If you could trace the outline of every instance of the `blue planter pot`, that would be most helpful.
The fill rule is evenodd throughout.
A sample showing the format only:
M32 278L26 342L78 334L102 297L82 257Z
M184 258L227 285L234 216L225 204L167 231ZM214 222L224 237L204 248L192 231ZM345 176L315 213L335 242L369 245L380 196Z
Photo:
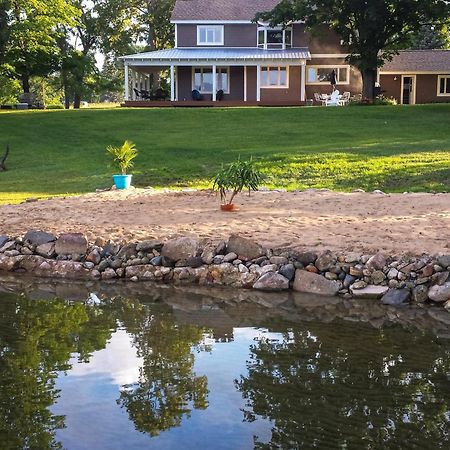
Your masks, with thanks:
M114 183L117 189L126 189L130 187L131 183L132 175L113 175L113 177Z

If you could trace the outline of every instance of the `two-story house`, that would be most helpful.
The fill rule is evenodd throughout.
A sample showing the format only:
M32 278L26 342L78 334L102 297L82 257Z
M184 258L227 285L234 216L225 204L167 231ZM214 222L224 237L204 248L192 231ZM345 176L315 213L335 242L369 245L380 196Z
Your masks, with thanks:
M324 28L322 33L311 35L305 31L304 23L293 23L285 29L279 27L271 28L268 24L252 22L258 12L271 11L280 0L177 0L172 15L172 22L175 27L175 47L171 49L129 55L122 58L125 66L125 106L143 106L155 104L140 96L140 92L150 90L152 75L168 69L170 74L170 99L174 104L181 106L194 104L192 91L199 91L203 105L213 105L221 99L221 104L240 105L300 105L313 98L315 93L331 93L331 74L334 69L338 89L342 92L348 91L352 94L361 93L361 79L359 71L348 64L345 60L347 53L338 36Z

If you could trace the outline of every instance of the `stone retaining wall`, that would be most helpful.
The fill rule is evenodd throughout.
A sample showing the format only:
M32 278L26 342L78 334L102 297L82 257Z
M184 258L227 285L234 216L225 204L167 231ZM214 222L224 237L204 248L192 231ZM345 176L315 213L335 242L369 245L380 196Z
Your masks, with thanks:
M308 252L287 248L266 249L249 239L233 234L227 242L214 243L189 237L183 237L164 241L150 240L134 243L115 243L99 239L90 245L84 235L77 233L66 233L58 237L41 231L28 231L24 237L14 238L0 235L0 271L22 273L45 278L59 278L75 280L109 280L124 279L136 282L145 280L179 284L186 283L209 286L215 285L271 291L283 291L291 289L300 292L329 296L339 295L345 298L370 298L381 299L382 304L397 305L409 302L423 303L428 302L439 303L450 310L450 255L407 257L394 257L380 253L373 255L364 255L357 253Z

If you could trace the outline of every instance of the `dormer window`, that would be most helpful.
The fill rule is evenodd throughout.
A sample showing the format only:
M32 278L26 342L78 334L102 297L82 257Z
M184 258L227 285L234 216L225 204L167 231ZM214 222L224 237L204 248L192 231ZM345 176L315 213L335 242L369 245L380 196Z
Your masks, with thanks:
M197 45L224 45L224 25L197 25Z
M268 28L264 26L260 26L258 29L258 47L266 49L284 49L292 47L292 29L290 28L283 29L280 27L272 28Z

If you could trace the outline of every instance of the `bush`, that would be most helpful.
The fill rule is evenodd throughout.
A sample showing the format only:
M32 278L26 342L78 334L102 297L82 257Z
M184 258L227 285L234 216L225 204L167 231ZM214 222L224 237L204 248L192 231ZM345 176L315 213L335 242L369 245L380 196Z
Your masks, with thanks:
M385 96L381 94L374 99L373 104L376 105L384 105L393 106L397 105L397 100L393 97L385 97Z
M48 104L50 105L46 105L46 109L51 110L57 110L64 109L64 105L60 104Z

